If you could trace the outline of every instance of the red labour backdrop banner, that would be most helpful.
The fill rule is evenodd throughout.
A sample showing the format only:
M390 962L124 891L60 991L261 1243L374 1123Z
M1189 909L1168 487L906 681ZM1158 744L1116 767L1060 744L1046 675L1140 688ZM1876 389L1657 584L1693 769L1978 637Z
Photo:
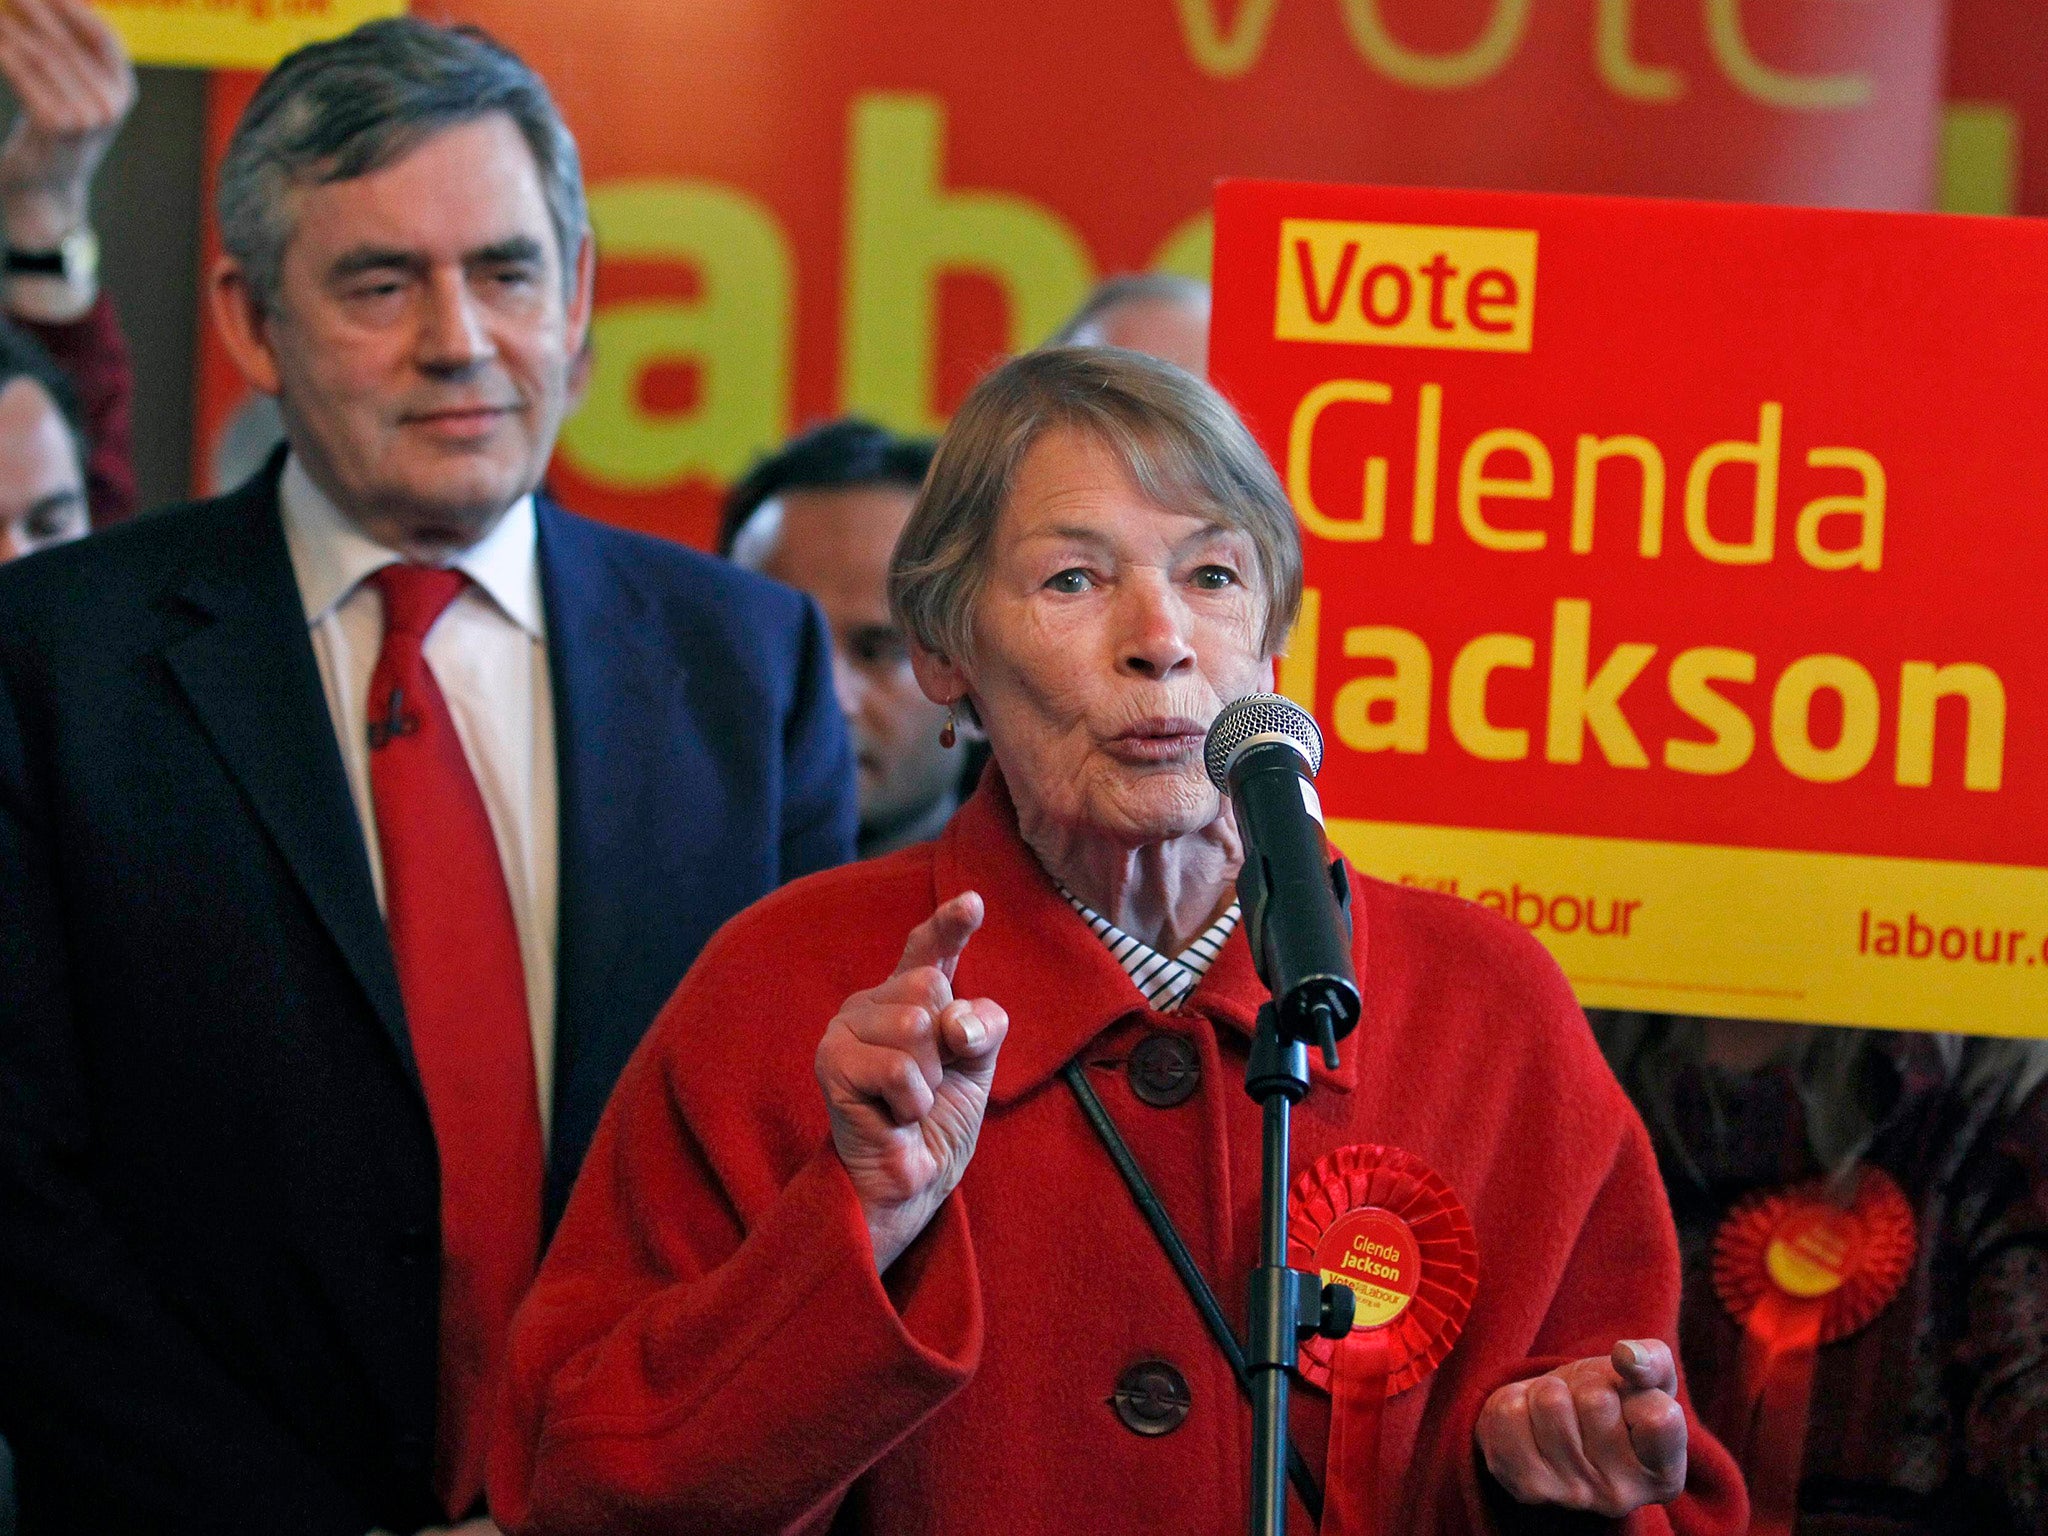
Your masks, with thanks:
M1962 146L1971 159L1983 158L1992 185L1972 188L1979 193L1962 211L1991 211L2038 215L2048 214L2048 7L2035 0L1954 0L1951 10L1947 95L1958 110L1975 116L1991 137Z
M934 430L991 358L1040 341L1099 275L1150 267L1205 272L1211 184L1226 175L1590 191L1895 208L1929 204L1936 160L1945 6L1927 0L1081 0L1008 7L937 0L619 0L577 12L532 0L459 0L431 14L484 24L546 75L581 142L603 261L592 389L564 437L551 481L569 504L601 516L703 543L717 494L756 454L805 421L853 409L907 430ZM242 403L241 387L210 342L202 364L199 463L213 465L223 427ZM223 142L248 86L225 78L215 103L215 143Z

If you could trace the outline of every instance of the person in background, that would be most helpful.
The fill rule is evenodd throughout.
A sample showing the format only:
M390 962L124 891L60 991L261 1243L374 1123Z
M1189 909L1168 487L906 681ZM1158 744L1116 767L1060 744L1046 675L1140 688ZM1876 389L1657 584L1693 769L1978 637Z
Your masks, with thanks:
M819 602L832 632L835 687L853 736L860 802L859 857L867 858L935 836L959 804L965 746L943 738L947 712L924 697L912 671L908 642L888 610L888 563L931 461L933 443L901 438L865 421L845 419L816 426L753 466L727 495L718 546L733 561L802 590Z
M1199 377L1206 376L1211 299L1208 283L1171 273L1120 274L1099 284L1046 346L1111 346L1142 352L1172 363Z
M288 447L240 489L0 567L0 1428L14 1444L23 1528L42 1536L146 1532L246 1536L359 1536L484 1523L482 1455L508 1327L619 1070L707 937L754 898L853 852L854 776L822 617L802 595L700 553L577 518L536 492L563 414L590 307L592 262L576 146L538 76L481 34L400 16L292 53L256 91L220 166L214 317L238 367L281 403Z
M1776 1452L1750 1471L1759 1517L1804 1536L2040 1536L2048 1527L2048 1042L1619 1013L1593 1015L1596 1035L1649 1127L1673 1206L1685 1270L1680 1335L1685 1367L1708 1424L1736 1444L1755 1422ZM1855 1210L1889 1213L1898 1228L1897 1264L1853 1331L1818 1345L1805 1421L1751 1420L1744 1387L1746 1329L1725 1297L1748 1214L1803 1190ZM1793 1467L1774 1489L1771 1466Z
M130 445L131 372L125 343L110 303L97 287L97 253L89 222L89 191L94 172L136 98L134 72L118 37L83 0L16 0L0 7L0 76L18 111L0 144L0 564L130 516L135 498ZM11 1451L0 1438L0 1536L12 1536L15 1523Z
M109 299L98 287L98 247L90 222L89 194L95 172L137 97L134 71L119 38L85 0L9 0L0 7L0 75L19 108L0 149L0 309L44 347L71 381L83 427L85 485L91 527L105 527L130 517L136 500L131 448L132 377L128 349ZM83 535L85 521L73 519L35 545ZM9 452L16 439L0 435L0 453Z
M9 327L0 327L0 563L83 536L89 529L84 472L85 454L83 428L70 382L32 338Z

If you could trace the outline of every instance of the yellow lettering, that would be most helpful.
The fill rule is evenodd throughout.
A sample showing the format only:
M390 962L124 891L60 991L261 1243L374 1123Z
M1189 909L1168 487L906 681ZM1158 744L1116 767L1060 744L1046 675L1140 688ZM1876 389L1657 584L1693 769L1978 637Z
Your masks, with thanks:
M1321 538L1341 542L1375 541L1384 536L1388 461L1378 456L1368 456L1365 462L1361 517L1338 519L1323 512L1313 500L1311 474L1315 430L1325 409L1340 402L1382 405L1392 402L1392 389L1374 380L1328 379L1312 388L1299 403L1290 425L1286 484L1291 502L1307 531Z
M1305 587L1296 619L1278 662L1276 690L1312 714L1316 713L1321 607L1321 594L1318 588Z
M1505 668L1524 670L1533 669L1535 648L1531 637L1504 633L1481 635L1464 646L1453 661L1448 688L1448 715L1453 736L1470 755L1487 761L1513 761L1528 758L1530 743L1528 730L1497 727L1487 713L1487 690L1493 672Z
M1154 253L1150 265L1152 271L1182 275L1206 282L1210 279L1213 262L1213 216L1205 211L1190 217L1172 231Z
M1348 746L1363 753L1388 750L1418 755L1427 751L1433 661L1426 644L1411 631L1387 626L1362 626L1346 630L1342 646L1347 657L1383 660L1391 664L1388 672L1353 678L1340 687L1333 702L1333 721L1338 737ZM1386 718L1374 719L1374 707L1386 704Z
M1963 782L1966 789L1989 792L2001 788L2007 706L2003 681L1990 668L1971 662L1937 667L1933 663L1908 661L1902 667L1895 781L1903 786L1924 787L1932 785L1938 700L1944 697L1962 697L1967 707Z
M1684 94L1684 78L1675 68L1642 64L1633 55L1631 40L1634 0L1599 0L1595 21L1595 56L1597 69L1603 81L1620 96L1638 102L1669 102Z
M1620 707L1621 696L1654 656L1657 647L1638 643L1618 644L1589 680L1590 605L1586 600L1559 599L1554 608L1546 755L1551 762L1576 763L1583 760L1585 731L1590 728L1609 765L1645 769L1649 760Z
M1365 345L1526 352L1533 346L1538 236L1535 230L1282 218L1272 334L1278 339Z
M1795 543L1800 555L1809 565L1822 570L1841 570L1856 567L1875 572L1881 568L1887 486L1885 470L1873 454L1851 447L1823 447L1810 450L1805 461L1812 468L1845 468L1857 471L1863 485L1860 494L1821 497L1807 503L1800 512L1795 528ZM1857 517L1859 534L1854 543L1836 550L1823 545L1819 535L1822 521L1834 516Z
M1448 54L1425 54L1406 47L1393 37L1380 13L1379 0L1341 0L1341 11L1352 42L1369 63L1395 81L1418 89L1455 90L1478 85L1503 69L1523 39L1530 17L1533 0L1495 0L1493 13L1477 40L1464 51Z
M1709 742L1667 739L1662 755L1665 766L1678 771L1707 775L1732 773L1747 763L1755 748L1755 729L1747 714L1711 686L1714 680L1753 684L1758 666L1752 653L1721 647L1696 647L1674 657L1667 680L1671 699L1687 716L1714 734Z
M1443 389L1438 383L1424 383L1419 390L1415 473L1412 508L1411 541L1418 546L1432 543L1434 538L1441 441Z
M1943 109L1940 185L1937 207L1943 212L2008 216L2017 211L2022 133L2019 113L2010 103L1949 101Z
M1461 461L1458 485L1459 520L1470 538L1481 547L1504 552L1541 550L1548 537L1541 529L1512 530L1496 528L1485 521L1483 501L1488 496L1522 500L1548 500L1553 493L1554 472L1548 448L1535 435L1515 428L1499 428L1482 433L1469 444ZM1484 473L1490 458L1498 453L1520 453L1527 471L1521 478L1495 478Z
M592 370L583 405L562 425L561 452L578 473L601 485L627 491L650 491L694 476L723 483L739 475L762 446L781 437L787 426L794 265L787 240L768 209L746 195L712 183L683 180L618 180L593 187L588 208L598 240L609 257L687 263L700 278L700 297L609 303L594 318ZM652 414L641 403L640 384L648 369L662 363L694 364L699 378L698 405L689 412Z
M1741 21L1741 0L1705 0L1708 39L1715 58L1737 88L1766 105L1791 110L1848 110L1866 105L1872 96L1871 80L1866 74L1804 75L1778 70L1758 59L1748 43Z
M1696 550L1710 561L1740 565L1769 563L1774 553L1778 477L1784 408L1777 402L1765 402L1760 409L1759 435L1755 442L1736 440L1713 443L1700 453L1688 472L1684 498L1684 516L1687 533ZM1746 542L1727 542L1715 537L1709 525L1709 494L1714 471L1725 464L1754 464L1756 473L1751 534Z
M1610 459L1624 457L1635 460L1641 471L1639 554L1645 558L1656 558L1661 554L1666 472L1663 456L1655 443L1637 434L1603 438L1584 433L1578 437L1574 469L1573 508L1570 549L1577 554L1592 552L1599 466Z
M1879 695L1871 674L1853 659L1828 653L1798 658L1781 675L1773 692L1771 729L1773 746L1781 763L1796 776L1815 783L1840 783L1861 772L1875 752L1879 726ZM1841 699L1843 720L1840 737L1831 748L1818 748L1811 738L1811 712L1814 695L1824 689L1834 691Z
M1278 7L1278 0L1245 0L1238 6L1237 26L1226 31L1216 16L1216 5L1232 8L1234 0L1176 0L1183 40L1198 68L1214 78L1234 78L1245 74L1260 57Z
M937 96L882 93L857 97L852 110L847 236L848 274L844 396L848 407L902 431L935 434L945 426L934 401L937 357L936 288L943 270L971 271L998 281L1008 294L1011 350L1049 336L1086 293L1093 279L1093 260L1068 223L1029 199L997 192L951 192L943 184L946 108Z

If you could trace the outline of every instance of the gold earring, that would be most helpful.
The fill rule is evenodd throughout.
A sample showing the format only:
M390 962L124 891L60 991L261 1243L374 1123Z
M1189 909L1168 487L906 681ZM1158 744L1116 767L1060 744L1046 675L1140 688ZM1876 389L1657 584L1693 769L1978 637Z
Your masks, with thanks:
M957 726L954 706L949 705L946 720L939 733L939 743L943 749L951 749L956 745L958 738Z

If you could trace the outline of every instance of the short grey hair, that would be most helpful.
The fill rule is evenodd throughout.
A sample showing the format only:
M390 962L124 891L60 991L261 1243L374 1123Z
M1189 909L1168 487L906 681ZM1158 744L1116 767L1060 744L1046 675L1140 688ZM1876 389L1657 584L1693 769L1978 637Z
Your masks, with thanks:
M1175 304L1191 310L1207 311L1212 300L1209 284L1197 278L1170 272L1121 273L1103 280L1089 293L1080 306L1045 345L1051 347L1100 344L1103 321L1116 310L1141 303Z
M1245 533L1253 543L1256 583L1267 604L1262 642L1265 655L1278 654L1297 615L1303 590L1300 533L1290 503L1269 461L1228 402L1205 382L1171 364L1131 351L1102 347L1046 348L1017 357L985 378L966 399L941 441L934 463L892 559L888 593L895 620L925 651L963 660L974 655L974 609L985 581L994 532L1023 460L1041 436L1058 428L1078 430L1108 449L1148 501Z
M408 16L367 22L342 37L302 47L286 57L263 81L235 129L219 174L216 208L223 247L242 268L260 303L274 303L290 231L285 196L292 187L349 180L391 164L437 132L501 112L512 118L533 153L568 285L570 268L589 228L577 146L539 76L514 54L474 27L443 27Z

